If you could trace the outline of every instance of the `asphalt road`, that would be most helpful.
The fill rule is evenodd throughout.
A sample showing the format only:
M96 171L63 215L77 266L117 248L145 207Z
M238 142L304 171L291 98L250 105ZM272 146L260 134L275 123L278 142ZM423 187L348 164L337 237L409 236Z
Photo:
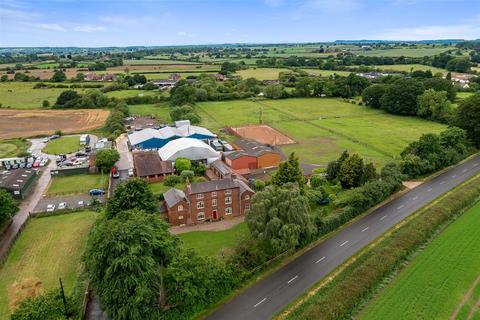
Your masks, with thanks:
M274 273L256 284L215 311L206 319L226 319L230 320L243 319L270 319L296 298L305 292L317 282L375 239L393 226L444 193L480 172L480 154L465 163L460 165L417 187L400 197L375 210L303 254Z

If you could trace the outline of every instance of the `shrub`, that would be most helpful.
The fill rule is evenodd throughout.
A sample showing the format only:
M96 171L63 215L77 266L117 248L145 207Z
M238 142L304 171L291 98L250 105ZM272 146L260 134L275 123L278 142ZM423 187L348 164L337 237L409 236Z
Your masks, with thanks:
M182 181L182 179L180 176L174 175L170 175L166 177L165 177L163 181L163 184L170 187L174 187L174 186Z
M185 180L186 182L187 177L191 182L194 177L194 172L191 170L184 170L181 172L181 176L184 182Z
M30 297L20 302L20 303L11 316L11 320L33 320L56 319L58 320L63 319L67 319L65 316L65 308L61 294L59 290L54 290L48 292L43 295L34 298ZM69 298L67 301L67 308L71 309L71 302ZM67 311L68 314L70 310Z

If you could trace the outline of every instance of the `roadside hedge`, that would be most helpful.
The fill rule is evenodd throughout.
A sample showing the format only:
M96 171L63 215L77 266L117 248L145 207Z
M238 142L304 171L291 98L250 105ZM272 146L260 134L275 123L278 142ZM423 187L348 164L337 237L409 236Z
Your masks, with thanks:
M310 298L288 315L285 319L351 319L362 304L374 294L384 279L401 266L404 261L416 250L433 236L440 227L464 212L480 198L480 175L454 190L422 213L405 224L375 246L361 255L330 282L320 289Z

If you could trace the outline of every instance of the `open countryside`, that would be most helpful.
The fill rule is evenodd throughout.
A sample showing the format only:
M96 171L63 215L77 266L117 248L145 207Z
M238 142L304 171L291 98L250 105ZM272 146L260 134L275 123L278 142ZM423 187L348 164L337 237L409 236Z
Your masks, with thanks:
M288 1L168 1L101 1L9 0L0 4L0 320L132 320L246 320L431 319L480 320L480 54L477 0L450 1Z

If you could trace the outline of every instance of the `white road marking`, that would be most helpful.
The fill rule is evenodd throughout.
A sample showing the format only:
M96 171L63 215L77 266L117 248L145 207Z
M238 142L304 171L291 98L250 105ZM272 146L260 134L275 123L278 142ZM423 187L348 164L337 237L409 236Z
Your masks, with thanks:
M432 188L430 188L426 191L429 192L433 191L432 190Z
M386 215L382 217L381 216L380 221L384 220L387 216L388 215Z
M264 298L256 304L255 303L254 308L258 307L258 306L267 300L267 298Z
M445 181L441 181L440 184L441 185L445 184Z
M298 275L297 275L291 279L286 283L289 284L298 278Z
M399 210L403 208L405 206L403 205L399 205L401 206L397 207L397 210Z
M418 199L418 196L415 196L412 200L414 201Z
M315 262L317 264L324 260L326 257L327 256L325 256L321 258Z
M364 228L361 232L362 232L362 233L369 229L369 227Z
M349 241L348 240L346 241L341 244L340 243L340 247L341 247L348 243Z

